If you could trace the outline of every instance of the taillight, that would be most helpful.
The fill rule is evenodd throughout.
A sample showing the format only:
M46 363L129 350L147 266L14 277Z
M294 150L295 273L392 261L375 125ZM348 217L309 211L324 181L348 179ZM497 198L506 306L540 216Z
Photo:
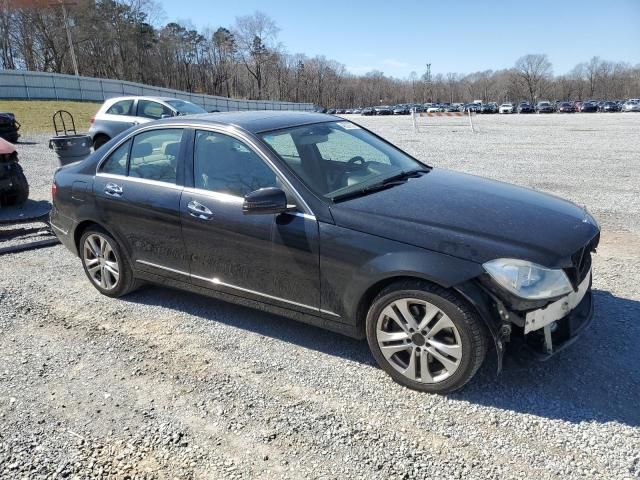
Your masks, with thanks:
M92 125L95 121L95 117L91 117L90 120L90 122Z
M57 187L54 181L51 186L51 194L52 200L55 200L56 190L57 192Z

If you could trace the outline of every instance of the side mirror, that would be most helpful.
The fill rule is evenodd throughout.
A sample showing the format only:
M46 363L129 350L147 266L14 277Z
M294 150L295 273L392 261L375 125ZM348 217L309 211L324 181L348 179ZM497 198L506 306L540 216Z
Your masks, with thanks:
M245 195L243 206L243 214L251 215L256 214L281 214L294 208L287 205L287 201L286 194L281 189L274 187L269 187L256 190Z

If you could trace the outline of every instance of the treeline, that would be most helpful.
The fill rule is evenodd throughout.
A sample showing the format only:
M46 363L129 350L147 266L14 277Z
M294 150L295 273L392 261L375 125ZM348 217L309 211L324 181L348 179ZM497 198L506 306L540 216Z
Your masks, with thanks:
M452 73L431 75L427 72L414 72L406 79L392 78L377 70L360 76L349 73L344 65L323 56L309 57L303 54L290 54L278 40L278 28L274 20L260 12L237 18L234 25L201 31L172 22L160 27L156 18L159 8L150 0L86 0L68 7L68 21L80 75L125 80L189 91L240 98L265 99L313 103L327 107L368 105L436 101L459 102L479 99L486 101L617 99L640 97L640 65L606 61L596 57L578 65L567 75L554 76L547 55L525 55L511 68L466 74ZM62 7L52 2L42 2L43 8L18 8L16 1L0 0L0 68L65 73L74 73Z

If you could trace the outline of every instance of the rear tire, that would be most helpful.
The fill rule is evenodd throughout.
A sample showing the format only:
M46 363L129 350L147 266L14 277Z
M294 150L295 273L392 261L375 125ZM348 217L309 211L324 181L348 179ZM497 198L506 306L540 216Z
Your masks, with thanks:
M486 329L475 311L451 291L427 282L409 280L391 284L379 293L373 301L366 318L366 336L373 355L380 367L399 384L418 391L433 393L450 393L463 387L477 372L484 360L488 344Z
M139 285L134 275L128 259L119 244L108 232L97 226L91 226L82 233L78 247L85 273L92 284L101 293L110 297L118 297L123 296L135 290Z

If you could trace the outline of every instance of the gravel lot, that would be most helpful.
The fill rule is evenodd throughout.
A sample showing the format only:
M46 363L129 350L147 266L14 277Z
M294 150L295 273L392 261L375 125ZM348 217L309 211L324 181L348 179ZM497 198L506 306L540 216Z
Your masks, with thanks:
M352 118L436 166L462 170L554 193L587 206L603 227L602 245L594 259L594 283L597 313L593 326L574 346L545 364L510 364L496 379L491 360L463 391L446 397L413 392L396 385L375 365L364 343L267 314L185 293L150 286L118 301L101 296L86 280L79 261L61 246L0 257L0 478L350 478L517 479L586 478L613 479L640 478L640 192L640 114L579 114L571 115L477 116L475 135L457 119L420 119L420 132L414 133L409 117ZM35 200L48 198L54 160L43 136L26 136L19 149Z

